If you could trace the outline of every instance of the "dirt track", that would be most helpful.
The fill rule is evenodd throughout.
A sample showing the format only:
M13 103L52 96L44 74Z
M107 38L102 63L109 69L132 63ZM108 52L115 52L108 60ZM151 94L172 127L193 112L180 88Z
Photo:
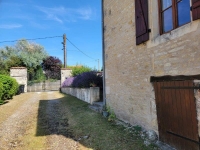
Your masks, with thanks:
M68 113L67 109L65 109L59 99L62 99L63 95L57 92L45 92L41 93L40 92L36 93L27 93L16 96L8 103L4 105L0 106L0 150L10 150L14 149L19 150L67 150L88 149L83 146L74 140L70 132L67 128L68 124L68 120L66 117L66 113Z

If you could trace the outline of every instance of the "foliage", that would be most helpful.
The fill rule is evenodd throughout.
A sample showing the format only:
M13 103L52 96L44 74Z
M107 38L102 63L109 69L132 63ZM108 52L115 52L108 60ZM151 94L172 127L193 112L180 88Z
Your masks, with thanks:
M23 63L22 59L16 56L11 56L9 60L6 61L7 68L10 69L12 67L18 67L21 66L19 67L25 66Z
M71 68L72 70L72 76L77 76L81 74L82 73L91 71L91 68L90 68L86 66L76 66Z
M107 118L102 117L99 113L96 113L89 109L87 104L85 102L81 101L74 97L73 96L65 95L64 97L60 99L61 104L59 108L60 110L64 110L65 113L66 111L66 117L70 123L68 127L67 126L68 130L72 131L71 134L75 136L75 138L78 138L89 135L90 137L87 139L82 138L80 142L80 143L84 143L85 148L86 147L90 147L91 149L100 150L156 150L160 149L153 145L146 146L142 137L140 136L143 134L135 134L131 127L129 126L122 126L126 123L121 123L109 122L108 123ZM44 113L46 110L45 108Z
M108 120L109 121L115 121L116 120L116 116L114 112L115 111L111 109L109 113Z
M62 83L62 87L70 87L72 84L75 78L76 77L70 77L68 78Z
M23 39L19 41L18 41L15 47L16 47L17 51L19 51L20 57L23 61L24 65L25 64L29 69L30 67L35 69L39 66L40 66L44 59L46 59L48 56L47 52L44 49L41 45L35 43L31 43L24 39Z
M12 47L8 46L5 47L0 49L0 56L4 62L11 60L14 58L15 58L18 63L20 59L20 64L17 65L20 66L25 66L28 68L33 67L31 68L35 68L34 69L42 63L43 59L45 59L48 55L47 53L41 45L35 43L31 43L24 39L20 40L19 40L16 45ZM22 64L21 65L21 60L24 63ZM16 59L17 58L19 59Z
M9 90L10 96L11 99L14 95L18 94L17 93L19 88L19 84L17 83L16 79L10 77L11 82L12 80L12 85L10 91Z
M5 64L0 60L0 74L3 75L9 75L9 72L7 68L7 65Z
M97 73L93 71L89 72L85 72L81 74L80 74L74 78L73 82L71 86L74 87L83 88L87 88L92 86L96 86L102 88L102 77L97 75Z
M59 58L51 56L47 57L43 62L42 65L44 70L47 77L48 78L56 79L60 79L60 71L62 64L61 60Z
M18 57L18 53L17 50L12 47L7 46L4 48L0 48L0 74L10 75L9 74L10 67L23 66L23 64L22 60Z
M35 73L34 79L38 81L44 81L46 78L43 72L42 66L38 66L38 67Z
M0 101L1 101L1 99L3 94L3 83L2 82L0 82ZM0 102L0 103L2 103Z
M102 88L103 86L102 76L98 75L97 74L95 71L91 71L89 72L85 72L75 77L70 77L65 80L62 84L62 87L72 87L83 88L94 87L98 87Z
M17 93L19 86L16 80L15 79L5 75L0 75L0 81L3 85L2 95L1 99L3 100L10 99Z
M33 79L36 71L43 61L48 55L47 53L41 45L35 43L31 43L24 39L22 39L17 42L15 46L6 46L5 48L1 48L0 51L0 74L9 74L9 71L10 67L27 67L28 71L29 79Z
M2 100L0 100L0 105L4 104L4 101Z
M0 57L2 61L6 61L11 59L11 57L19 56L20 54L18 50L14 47L9 46L5 46L5 48L1 48L0 51Z
M112 122L116 120L116 116L113 109L110 108L112 107L104 105L103 107L103 111L107 111L108 113L108 121Z

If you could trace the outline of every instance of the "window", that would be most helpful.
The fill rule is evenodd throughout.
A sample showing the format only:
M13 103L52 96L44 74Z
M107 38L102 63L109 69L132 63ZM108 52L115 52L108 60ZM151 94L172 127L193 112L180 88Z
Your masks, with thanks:
M159 10L160 26L160 30L161 34L164 33L168 32L178 27L190 22L191 21L190 12L190 0L158 0L159 2Z

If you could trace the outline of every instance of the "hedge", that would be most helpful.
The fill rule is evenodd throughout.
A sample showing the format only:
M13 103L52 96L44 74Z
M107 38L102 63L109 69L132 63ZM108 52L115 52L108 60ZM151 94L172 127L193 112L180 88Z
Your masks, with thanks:
M0 75L0 83L3 85L0 85L1 86L3 87L1 91L2 91L1 94L2 92L0 99L2 100L11 99L15 94L16 96L16 94L18 90L19 86L16 80L15 79L5 75Z
M91 70L92 69L86 66L77 66L72 68L72 72L71 72L73 77L77 76L85 72L90 72Z
M3 93L3 84L4 83L0 82L0 102L1 104L1 100Z

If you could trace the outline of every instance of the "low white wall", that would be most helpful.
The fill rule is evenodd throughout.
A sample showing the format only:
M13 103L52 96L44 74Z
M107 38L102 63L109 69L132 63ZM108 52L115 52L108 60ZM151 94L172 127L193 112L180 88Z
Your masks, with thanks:
M82 88L76 88L66 87L62 87L61 89L62 93L68 94L78 98L79 99L91 104L96 101L99 101L100 99L100 88L98 87Z

